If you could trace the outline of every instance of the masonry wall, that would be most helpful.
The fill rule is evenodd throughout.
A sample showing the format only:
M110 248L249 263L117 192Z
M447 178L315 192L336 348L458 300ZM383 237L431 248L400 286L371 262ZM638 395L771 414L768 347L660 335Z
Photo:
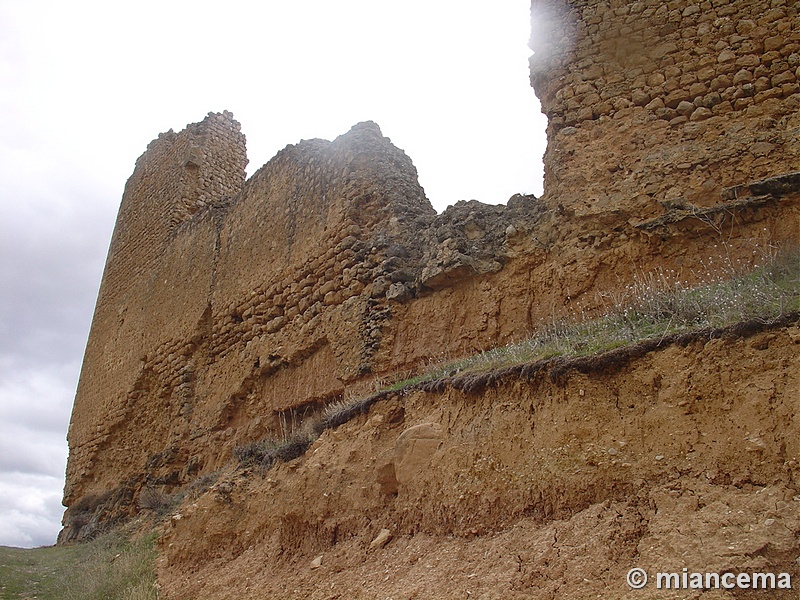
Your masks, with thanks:
M368 121L332 141L308 140L286 147L245 182L244 136L230 113L213 114L177 133L162 134L148 146L126 186L97 303L70 426L63 541L87 538L110 522L136 515L145 489L173 493L231 462L235 447L290 429L307 414L342 399L361 396L436 363L525 337L554 319L587 317L624 298L632 279L656 270L663 277L693 283L748 268L779 248L800 242L800 179L797 154L798 94L784 67L795 62L797 14L790 4L741 1L722 3L596 3L534 0L532 81L549 119L544 199L517 194L501 207L461 201L437 216L426 198L410 158Z
M545 186L547 198L579 214L621 210L637 218L659 215L663 203L682 202L705 207L723 201L722 190L762 178L798 170L800 166L800 32L796 3L791 0L615 0L603 2L584 0L532 0L531 81L548 117L548 148L545 157Z
M136 413L145 412L141 405L152 400L143 388L165 338L190 340L204 313L213 273L210 267L216 243L214 212L242 189L246 160L243 134L230 113L214 114L178 133L170 132L160 135L137 161L136 169L126 185L101 284L70 425L70 450L65 497L71 499L76 482L93 483L98 455L119 427L136 427L141 422ZM135 454L143 450L134 445L129 450ZM163 421L169 424L170 412L165 413Z

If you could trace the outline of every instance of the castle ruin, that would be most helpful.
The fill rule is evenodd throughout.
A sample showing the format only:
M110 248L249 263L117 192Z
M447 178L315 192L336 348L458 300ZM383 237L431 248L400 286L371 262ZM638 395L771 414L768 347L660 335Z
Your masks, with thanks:
M307 140L288 146L246 180L245 138L230 112L215 113L179 132L160 134L139 159L125 189L101 285L71 422L62 542L85 539L108 523L134 516L141 491L154 487L172 492L229 463L234 448L279 430L282 423L353 395L366 394L403 373L412 373L441 356L462 356L525 337L551 318L605 309L602 291L620 290L635 274L658 268L692 281L710 258L752 264L755 250L800 242L800 32L797 9L790 0L532 0L531 82L548 118L544 197L515 195L504 207L462 201L437 216L419 185L412 161L370 122L360 123L333 141Z

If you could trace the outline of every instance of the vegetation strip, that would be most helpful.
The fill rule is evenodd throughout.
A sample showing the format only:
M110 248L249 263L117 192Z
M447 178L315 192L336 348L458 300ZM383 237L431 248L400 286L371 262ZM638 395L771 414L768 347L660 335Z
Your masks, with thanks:
M728 279L715 278L702 287L690 288L679 281L670 284L664 274L643 276L626 289L631 301L597 319L555 324L542 333L517 343L493 349L459 360L435 365L420 375L398 381L368 397L334 403L309 418L296 429L278 438L268 438L237 447L233 453L242 466L256 466L266 469L301 456L325 430L335 428L368 411L374 403L386 398L419 390L430 393L443 393L448 387L470 395L509 378L533 379L544 372L555 385L563 385L571 371L587 373L618 370L634 359L675 344L682 346L703 340L743 338L800 321L800 252L794 249L781 254L771 253L761 266L745 274L737 273L730 264L723 266Z
M155 570L155 534L134 538L127 537L120 529L103 535L91 541L70 546L58 546L28 549L0 547L0 599L7 600L35 598L39 600L154 600L158 598Z

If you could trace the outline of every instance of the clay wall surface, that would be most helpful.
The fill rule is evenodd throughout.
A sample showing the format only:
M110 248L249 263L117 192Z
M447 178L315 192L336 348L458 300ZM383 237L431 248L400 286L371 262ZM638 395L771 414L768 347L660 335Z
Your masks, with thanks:
M621 210L637 219L658 215L664 202L706 206L721 202L723 189L782 173L796 171L800 162L800 30L796 3L792 0L609 0L532 0L531 81L548 117L548 147L545 157L545 189L550 201L578 214Z
M419 184L413 162L370 122L360 123L334 141L306 140L287 147L246 181L244 136L230 113L213 114L180 132L160 135L140 158L124 194L96 308L70 427L63 542L90 536L110 522L137 514L144 489L172 493L229 464L236 447L283 431L332 402L363 395L434 363L523 338L555 319L585 317L623 301L630 282L651 272L690 283L747 269L780 248L800 241L800 177L794 147L795 116L789 112L796 94L782 82L769 96L747 95L722 100L703 113L698 105L689 116L656 100L681 88L681 76L650 85L644 75L665 74L677 65L688 72L693 48L714 48L718 79L731 61L718 59L739 24L752 16L756 25L730 51L749 57L746 41L774 22L791 48L795 8L775 1L773 22L761 25L751 1L717 3L711 23L682 2L651 7L645 2L608 6L597 3L536 3L533 8L549 7L548 25L570 33L542 48L534 34L533 82L549 120L545 197L516 195L504 207L461 201L437 216ZM624 35L645 47L624 60L605 46ZM588 85L614 94L607 114L603 101L582 90ZM648 36L656 36L671 49L656 59ZM761 66L782 61L765 48L755 51ZM777 149L748 159L747 152L762 141ZM643 106L632 94L639 89L651 97ZM591 115L575 106L574 98L592 106Z
M119 443L124 452L129 444L113 437L117 427L145 426L139 413L164 410L163 427L170 428L170 413L150 392L147 381L153 377L154 364L175 358L162 350L165 339L182 339L189 343L205 311L212 278L211 264L215 242L214 209L242 189L246 161L243 135L230 114L215 114L177 134L171 131L154 140L137 162L136 169L126 185L100 289L70 425L70 451L65 498L73 497L73 483L90 481L104 444ZM149 423L138 436L150 438ZM144 449L133 447L133 454Z

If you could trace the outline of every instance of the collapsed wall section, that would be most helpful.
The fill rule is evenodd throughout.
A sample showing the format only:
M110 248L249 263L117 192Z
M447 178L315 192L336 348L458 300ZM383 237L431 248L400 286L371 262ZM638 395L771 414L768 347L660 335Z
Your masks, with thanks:
M659 215L665 202L707 206L722 202L722 190L751 181L797 170L800 160L800 30L797 26L798 8L792 0L609 0L532 0L531 81L548 119L548 146L545 156L545 190L550 202L580 215L620 210L640 219Z

